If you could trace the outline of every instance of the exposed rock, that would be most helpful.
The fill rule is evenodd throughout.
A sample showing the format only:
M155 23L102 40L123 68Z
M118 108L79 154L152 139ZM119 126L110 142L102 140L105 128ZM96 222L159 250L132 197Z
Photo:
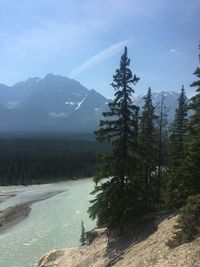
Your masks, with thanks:
M39 265L40 267L51 266L56 266L58 265L61 258L72 250L74 249L72 249L68 250L64 249L60 250L56 250L52 251L51 252L44 255L39 261Z
M90 245L86 245L79 248L65 249L56 250L52 251L51 252L44 255L39 261L39 267L74 267L85 267L83 266L90 267L90 266L97 267L101 267L105 266L106 256L107 238L105 234L105 229L98 229L94 231L97 233L97 237L95 239Z

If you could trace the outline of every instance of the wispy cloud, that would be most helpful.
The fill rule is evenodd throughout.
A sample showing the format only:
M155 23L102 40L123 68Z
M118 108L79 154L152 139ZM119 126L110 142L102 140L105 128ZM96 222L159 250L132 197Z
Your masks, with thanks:
M76 68L71 71L70 76L70 77L74 78L76 77L83 72L89 69L95 65L104 61L112 57L122 51L122 49L130 42L130 38L129 40L125 40L114 44L98 53L87 60L82 64Z
M67 23L58 23L51 20L43 20L40 26L36 26L29 30L25 30L21 33L16 35L9 34L4 36L6 42L0 46L1 50L6 57L19 58L25 56L31 52L29 51L34 51L41 54L46 52L51 53L57 50L65 48L67 46L72 46L76 44L80 41L83 36L85 32L85 28L81 25Z
M45 75L45 72L51 72L55 65L55 69L59 67L58 63L56 63L56 57L58 62L63 55L66 57L69 50L72 54L74 49L77 49L82 41L88 38L87 31L88 33L87 25L76 23L61 21L56 22L52 20L43 19L36 25L32 25L29 30L25 27L20 31L16 33L12 33L12 31L0 35L1 39L3 40L0 44L0 62L1 60L0 72L1 82L11 85L21 79L26 79L26 77L31 75L38 76Z
M171 53L176 53L177 52L176 49L172 48L168 51Z

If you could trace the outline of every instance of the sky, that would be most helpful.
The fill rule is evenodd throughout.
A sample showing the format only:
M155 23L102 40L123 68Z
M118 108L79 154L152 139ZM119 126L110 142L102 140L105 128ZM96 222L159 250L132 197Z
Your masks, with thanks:
M199 22L200 0L72 0L0 0L0 83L11 85L21 80L25 80L29 77L43 77L48 73L60 74L77 80L89 89L94 89L101 93L108 98L112 98L114 93L111 84L113 75L118 67L120 59L124 46L128 46L128 55L131 60L130 69L141 79L135 87L135 94L141 94L146 92L148 87L151 86L153 92L166 91L175 91L179 92L183 83L189 96L193 94L190 84L195 80L193 73L198 64L198 44L200 40L200 27Z

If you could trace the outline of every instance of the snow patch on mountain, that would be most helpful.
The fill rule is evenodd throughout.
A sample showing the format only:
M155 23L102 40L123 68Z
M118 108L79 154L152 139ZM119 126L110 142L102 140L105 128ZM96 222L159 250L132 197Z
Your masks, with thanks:
M78 105L75 110L78 110L83 102L84 102L87 97L87 93L85 97L85 99L84 97L82 101L78 103Z
M81 94L77 93L72 93L72 94L77 96L81 96Z
M5 105L6 108L11 109L15 108L20 102L21 101L10 101L6 104L8 105Z
M69 101L66 101L65 104L68 105L68 104L71 105L76 105L77 103Z
M66 113L62 112L60 113L52 112L51 112L47 114L50 115L48 116L55 118L66 118L69 114L70 113Z

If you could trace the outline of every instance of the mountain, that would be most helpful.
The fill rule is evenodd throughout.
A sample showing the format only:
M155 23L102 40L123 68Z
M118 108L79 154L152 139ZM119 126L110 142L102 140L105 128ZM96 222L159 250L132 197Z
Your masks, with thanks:
M175 110L177 108L178 104L179 93L171 91L167 92L166 91L162 91L158 93L152 93L152 101L157 111L159 111L159 109L161 104L162 96L163 98L163 103L165 111L167 114L168 115L167 118L169 125L174 120ZM144 105L144 100L145 94L142 94L133 99L134 104L140 107L140 111Z
M12 86L8 86L3 84L0 84L0 104L5 106L7 109L13 108L33 92L37 88L36 83L41 79L37 77L33 78L30 78L25 81L17 83Z
M89 90L77 81L60 75L48 74L42 79L37 77L28 79L25 81L17 83L12 86L7 86L0 83L0 116L1 120L0 127L0 131L46 131L89 132L97 128L103 111L107 110L109 100L93 89ZM164 104L168 113L168 121L172 122L174 116L175 108L177 107L179 94L174 92L166 92L152 93L153 102L155 106L159 106L162 96L164 96ZM144 98L145 94L141 94L133 99L134 104L138 105L141 109L144 104Z
M23 82L18 83L11 87L4 85L0 85L0 97L2 96L0 103L0 117L2 117L0 126L0 130L9 131L88 131L92 131L97 127L99 119L99 111L106 105L107 99L93 89L89 90L78 82L72 79L57 75L49 74L42 79L38 78L31 78ZM1 105L5 110L1 113Z

